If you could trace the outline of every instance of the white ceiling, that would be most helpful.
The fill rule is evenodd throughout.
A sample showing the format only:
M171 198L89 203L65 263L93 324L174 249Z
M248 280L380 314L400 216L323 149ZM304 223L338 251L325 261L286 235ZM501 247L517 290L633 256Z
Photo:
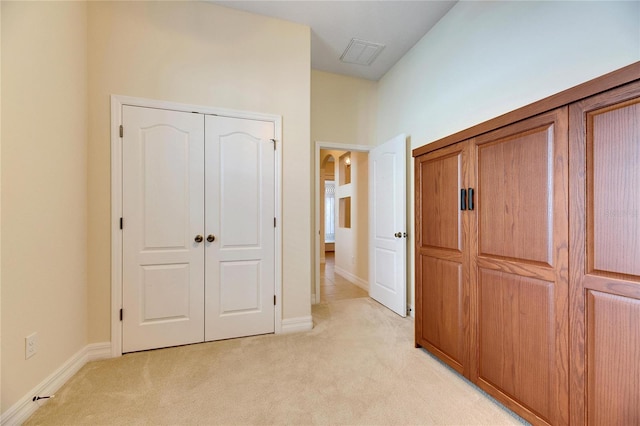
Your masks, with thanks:
M407 1L401 0L334 1L277 1L265 0L255 1L233 0L212 2L224 6L307 25L311 28L311 64L314 69L374 80L378 80L453 7L457 0L434 1L414 0ZM352 38L378 43L386 45L372 65L368 66L343 63L339 59Z

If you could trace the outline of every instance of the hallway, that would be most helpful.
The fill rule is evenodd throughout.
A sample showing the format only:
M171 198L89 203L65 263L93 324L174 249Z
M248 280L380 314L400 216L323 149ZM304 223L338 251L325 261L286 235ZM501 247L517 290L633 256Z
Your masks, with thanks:
M335 252L325 252L326 263L321 264L320 277L320 303L326 303L341 300L368 297L368 293L345 278L340 275L335 273Z

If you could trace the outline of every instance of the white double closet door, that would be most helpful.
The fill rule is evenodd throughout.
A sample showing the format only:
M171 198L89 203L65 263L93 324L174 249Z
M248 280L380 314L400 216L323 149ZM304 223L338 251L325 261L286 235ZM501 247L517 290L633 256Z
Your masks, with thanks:
M275 128L272 122L224 117L141 107L123 106L122 115L123 129L123 352L134 351L274 332L275 157L273 141Z

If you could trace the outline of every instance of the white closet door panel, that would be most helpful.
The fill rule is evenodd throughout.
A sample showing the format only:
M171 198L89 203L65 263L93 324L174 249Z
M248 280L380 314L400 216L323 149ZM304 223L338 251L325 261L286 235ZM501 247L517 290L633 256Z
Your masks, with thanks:
M274 136L274 124L269 122L213 116L207 116L205 120L206 145L205 149L206 165L206 197L205 205L207 234L214 235L215 241L207 242L206 261L205 309L206 313L205 340L214 340L274 332L274 310L275 270L274 266L275 232L274 224L275 210L275 199L274 146L271 140Z
M202 115L148 108L123 106L123 215L124 219L123 240L123 352L128 352L198 342L204 340L204 243L196 243L193 237L204 232L204 119Z

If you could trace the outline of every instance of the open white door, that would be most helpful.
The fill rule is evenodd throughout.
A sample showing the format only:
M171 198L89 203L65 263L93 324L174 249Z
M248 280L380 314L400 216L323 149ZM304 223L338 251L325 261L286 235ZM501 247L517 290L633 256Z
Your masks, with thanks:
M369 253L369 285L371 297L403 317L406 317L406 292L407 288L406 267L406 136L402 134L371 150L369 156L369 234L370 238Z

